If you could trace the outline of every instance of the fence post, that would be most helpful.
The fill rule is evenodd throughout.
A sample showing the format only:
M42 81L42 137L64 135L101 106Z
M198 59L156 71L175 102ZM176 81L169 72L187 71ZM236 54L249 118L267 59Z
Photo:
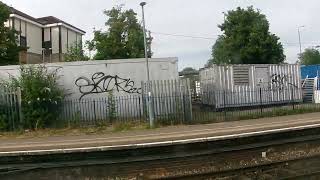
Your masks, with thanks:
M19 114L19 125L22 130L23 126L23 122L24 122L22 110L22 99L21 94L22 96L21 92L21 88L19 87L17 87L16 94L17 98L17 102Z
M226 93L224 89L223 92L223 99L224 97L223 106L224 116L224 120L228 119L227 118L226 105Z
M182 81L184 88L181 94L182 94L183 111L184 115L184 122L186 123L190 123L192 120L192 95L190 83L190 81L188 78Z
M93 109L94 113L93 111L94 115L95 125L97 125L97 121L96 112L96 103L95 102L97 101L93 100Z
M155 125L153 113L152 96L151 82L149 81L147 81L147 83L142 82L142 89L146 88L146 92L147 98L146 97L147 108L147 112L149 120L149 124L151 128L154 128ZM145 90L143 90L143 93L145 93Z
M151 86L151 82L148 82L148 103L149 115L150 127L153 128L155 127L154 117L153 110L153 99Z
M292 107L294 111L295 109L295 105L294 98L294 94L293 87L291 87L291 97Z
M193 116L192 111L193 111L192 107L192 103L191 90L190 79L187 79L187 90L188 96L187 94L188 100L188 104L189 108L188 106L189 112L189 117L188 121L190 121L191 123Z
M263 113L263 109L262 96L262 89L261 86L259 90L260 94L260 109L261 115Z
M141 96L138 96L139 112L139 119L140 123L142 120L141 121L142 115L141 110L142 112L141 105Z

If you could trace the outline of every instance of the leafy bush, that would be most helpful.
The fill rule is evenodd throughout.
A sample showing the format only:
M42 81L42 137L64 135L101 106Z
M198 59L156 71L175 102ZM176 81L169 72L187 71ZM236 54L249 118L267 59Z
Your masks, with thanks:
M20 66L20 77L17 78L11 77L10 85L14 87L21 87L22 105L22 109L24 124L23 123L24 128L34 129L43 128L48 126L54 123L57 119L59 115L60 108L60 103L64 96L64 92L57 83L58 77L57 73L58 69L50 71L43 65L36 66Z
M79 43L75 43L71 45L68 49L67 53L65 55L65 60L66 62L81 61L88 61L90 58L85 55L84 54L82 47L82 43L81 42Z

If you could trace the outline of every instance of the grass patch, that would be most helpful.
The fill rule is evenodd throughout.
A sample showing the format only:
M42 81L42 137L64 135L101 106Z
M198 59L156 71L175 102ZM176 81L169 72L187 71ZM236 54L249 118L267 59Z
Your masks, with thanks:
M150 129L149 124L147 122L135 121L127 121L123 122L117 122L113 124L112 123L113 132L120 132L133 130L137 130Z
M74 126L66 128L61 128L57 129L51 128L46 129L30 130L22 130L10 132L0 132L0 139L17 138L28 138L41 137L62 136L69 136L90 135L95 135L110 134L118 132L123 132L133 130L140 130L149 129L149 125L145 123L139 122L128 122L126 123L117 123L113 125L107 124L101 124L94 126Z
M299 104L301 105L290 106L274 107L270 108L256 109L250 109L236 110L225 112L215 112L211 110L204 110L198 109L193 111L193 120L189 122L184 122L180 120L184 117L180 116L169 115L162 117L156 117L155 122L155 128L159 128L176 125L187 124L205 124L232 121L246 120L262 118L275 117L291 115L310 113L316 112L320 112L320 106L316 104ZM65 128L56 128L54 127L46 129L39 129L35 131L29 130L19 130L12 132L0 132L0 139L7 138L26 138L39 137L62 136L92 135L97 134L105 134L129 131L136 130L142 130L151 129L148 121L136 119L132 119L127 121L116 121L112 124L108 121L98 121L95 126L82 124L80 127L81 122L75 123L71 121L71 123L65 124Z
M320 112L320 106L316 104L304 104L300 105L295 105L293 110L293 106L286 106L275 108L268 108L260 109L238 110L231 111L225 112L214 112L197 110L193 112L193 121L189 124L199 124L216 123L220 122L233 121L246 120L264 118L273 117L277 117L291 115L304 114L309 113Z

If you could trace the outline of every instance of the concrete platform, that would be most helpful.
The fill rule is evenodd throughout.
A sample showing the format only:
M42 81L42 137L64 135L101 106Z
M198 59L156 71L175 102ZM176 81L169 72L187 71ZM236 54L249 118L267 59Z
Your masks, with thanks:
M196 125L174 126L150 130L143 130L115 133L103 135L69 136L60 136L39 138L13 139L4 139L0 141L0 157L8 156L27 155L55 154L60 153L87 152L126 149L134 149L142 147L150 147L165 146L175 144L182 144L229 139L245 137L282 132L314 128L320 127L320 113L312 113L307 114L268 118L219 123L203 125Z

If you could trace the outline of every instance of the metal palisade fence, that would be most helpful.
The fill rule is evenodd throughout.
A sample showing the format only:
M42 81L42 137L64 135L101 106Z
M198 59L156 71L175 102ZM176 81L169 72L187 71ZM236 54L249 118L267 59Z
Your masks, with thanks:
M152 105L152 112L156 121L168 124L181 123L187 121L191 121L192 115L192 110L190 88L190 84L188 80L165 80L161 81L142 82L141 87L141 93L132 95L124 95L120 96L116 95L112 92L107 93L105 97L101 98L85 98L80 100L74 99L64 100L62 103L60 119L64 122L69 124L92 125L102 123L113 124L111 123L132 122L147 122L149 117L148 104L148 97L150 97ZM148 96L150 92L152 96Z
M315 103L305 102L303 100L303 94L302 89L287 88L285 89L256 88L254 89L248 89L244 91L219 90L213 91L208 91L201 95L201 101L193 102L193 119L192 123L211 123L225 121L253 119L265 117L269 117L314 112L320 112L320 105Z
M152 97L152 106L155 119L164 123L171 123L169 124L186 122L192 120L192 111L191 92L190 83L189 79L183 79L179 80L167 80L151 81L149 86ZM147 82L142 84L143 89L142 93L146 98L147 94L148 86Z
M303 101L303 92L301 88L281 88L275 89L265 88L225 90L206 91L202 91L193 98L190 89L190 84L189 80L159 80L161 81L142 82L141 87L138 93L127 95L119 95L112 91L106 93L103 98L67 99L57 103L57 106L49 106L46 101L39 105L41 107L46 106L49 112L57 112L58 118L54 119L55 123L60 127L73 126L71 125L82 126L106 124L126 123L129 122L149 124L149 117L151 112L155 122L163 125L186 124L212 123L217 122L260 118L303 113L316 112L320 112L320 104L313 102L307 102ZM27 115L20 112L25 112L27 105L23 102L21 108L21 94L20 90L12 90L8 88L0 87L0 130L16 130L19 126L24 124L23 118L27 121ZM148 107L153 108L150 112Z
M12 89L1 85L0 90L0 130L16 130L20 127L21 113L21 93L20 88L16 89Z
M275 89L265 88L258 88L243 87L233 90L218 90L204 91L201 95L202 99L201 104L211 106L217 108L225 108L232 107L230 108L248 106L252 107L263 105L271 105L288 103L297 102L302 102L302 89L293 87L289 88L279 88Z

